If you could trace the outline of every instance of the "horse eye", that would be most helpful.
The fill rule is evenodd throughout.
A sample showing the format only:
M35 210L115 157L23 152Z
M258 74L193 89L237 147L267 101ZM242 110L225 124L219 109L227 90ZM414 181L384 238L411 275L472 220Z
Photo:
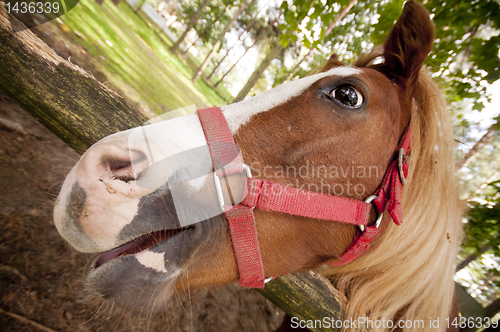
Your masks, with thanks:
M349 107L356 108L360 107L363 102L363 95L355 88L352 85L346 84L336 88L330 92L330 95L344 105Z

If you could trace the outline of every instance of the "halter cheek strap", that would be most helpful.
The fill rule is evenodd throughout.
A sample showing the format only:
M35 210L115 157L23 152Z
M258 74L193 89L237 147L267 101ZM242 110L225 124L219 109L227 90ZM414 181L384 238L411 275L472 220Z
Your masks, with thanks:
M369 201L364 202L343 197L306 191L270 181L248 177L246 181L245 197L241 203L233 206L221 203L228 225L239 273L239 282L242 286L254 288L263 288L265 284L265 276L253 212L253 208L290 214L310 218L346 223L359 226L361 230L357 232L355 239L340 258L327 262L331 265L342 265L350 262L367 249L374 237L380 233L379 222L387 204L389 214L397 225L401 224L402 215L401 204L401 194L403 182L408 172L407 158L409 150L411 133L408 128L400 144L400 158L392 163L385 175L381 185L374 195L370 196ZM222 111L217 106L197 111L209 147L216 178L244 171L244 166L237 147ZM376 225L368 226L372 207L379 216Z
M265 283L265 276L255 224L255 220L252 207L240 204L235 206L222 205L224 214L228 222L228 226L239 274L239 282L243 287L258 288L263 288ZM197 114L202 125L210 152L215 175L219 178L223 176L243 171L243 164L237 147L234 141L233 136L221 111L218 107L213 107L208 109L198 110Z
M368 226L362 230L357 232L356 237L348 248L338 260L331 260L326 263L330 265L337 266L347 264L356 258L369 248L371 241L383 230L379 228L383 213L387 206L387 211L396 225L401 225L402 221L402 188L408 174L409 160L409 153L411 137L411 127L408 126L399 145L399 154L398 159L392 162L387 171L378 189L370 198L374 199L370 201L374 206L379 216L375 225Z

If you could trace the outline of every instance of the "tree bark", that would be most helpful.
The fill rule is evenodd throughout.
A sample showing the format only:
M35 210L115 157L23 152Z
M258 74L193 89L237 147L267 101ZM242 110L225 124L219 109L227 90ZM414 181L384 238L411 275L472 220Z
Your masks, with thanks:
M258 291L265 297L292 317L296 317L301 320L322 320L327 317L336 320L342 320L342 309L334 295L336 291L327 279L313 272L303 272L299 273L292 273L285 276L281 276L266 284L264 290ZM342 328L335 328L334 321L332 325L329 329L326 324L322 324L322 328L312 328L311 331L321 331L340 332Z
M112 133L130 128L142 124L144 119L130 108L120 96L97 81L89 74L77 66L61 58L41 40L29 30L23 30L22 23L18 22L14 17L10 15L10 23L3 3L0 3L0 88L4 93L75 150L81 153L98 140Z
M116 132L140 125L145 120L136 114L120 97L80 68L61 58L41 40L29 30L20 31L20 23L15 22L12 30L6 15L4 4L0 2L0 90L17 103L66 143L81 153L101 138ZM340 310L332 291L333 289L326 279L311 272L307 273L303 272L281 276L268 283L262 294L291 315L307 319L314 319L320 317L339 317Z
M475 157L482 147L493 139L497 131L496 126L499 124L495 123L488 130L474 145L464 157L463 159L459 161L456 165L456 169L457 171L461 169L462 167L466 167Z
M192 81L195 81L201 74L206 67L216 51L217 51L223 40L226 34L230 29L239 16L241 15L248 5L257 0L245 0L232 18L225 27L221 34L218 37L212 48L201 65L197 68L192 78Z
M270 51L267 54L265 58L255 70L245 85L235 98L232 103L242 101L247 95L255 85L272 61L272 60L276 58L284 48L281 44L277 43L276 45L272 47Z
M204 0L197 10L193 15L188 23L184 32L170 48L172 52L176 52L180 44L182 43L189 32L191 30L198 20L201 13L206 5L208 4L209 0Z

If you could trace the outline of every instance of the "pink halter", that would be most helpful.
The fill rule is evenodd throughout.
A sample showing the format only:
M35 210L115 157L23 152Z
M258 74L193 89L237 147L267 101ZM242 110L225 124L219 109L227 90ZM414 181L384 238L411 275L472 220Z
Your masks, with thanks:
M402 221L401 193L403 184L408 173L408 159L411 131L409 126L403 135L399 147L399 158L390 165L377 191L363 202L343 197L306 191L269 181L251 177L248 166L244 165L224 115L218 106L197 111L209 148L216 177L216 188L218 179L223 176L246 170L247 174L245 194L243 201L237 205L226 205L221 194L219 199L228 223L231 238L239 273L239 282L242 286L254 288L264 288L266 278L264 272L253 212L254 208L311 218L340 222L359 226L359 230L351 244L339 259L328 261L329 265L341 265L349 263L368 249L373 238L381 232L379 227L386 207L395 224L400 225ZM368 226L371 210L374 207L378 217L375 225Z

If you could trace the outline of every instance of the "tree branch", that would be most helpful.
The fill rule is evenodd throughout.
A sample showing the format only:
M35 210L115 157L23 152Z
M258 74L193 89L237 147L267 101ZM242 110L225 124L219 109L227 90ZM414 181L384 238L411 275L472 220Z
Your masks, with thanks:
M456 169L459 170L464 167L468 166L472 160L476 157L477 153L489 142L493 139L497 131L496 127L498 123L494 123L488 130L474 145L463 158L463 159L459 161L456 165Z
M456 272L457 272L468 266L468 264L475 260L485 252L493 248L490 246L482 246L479 251L474 253L470 255L465 259L458 264L456 268Z

